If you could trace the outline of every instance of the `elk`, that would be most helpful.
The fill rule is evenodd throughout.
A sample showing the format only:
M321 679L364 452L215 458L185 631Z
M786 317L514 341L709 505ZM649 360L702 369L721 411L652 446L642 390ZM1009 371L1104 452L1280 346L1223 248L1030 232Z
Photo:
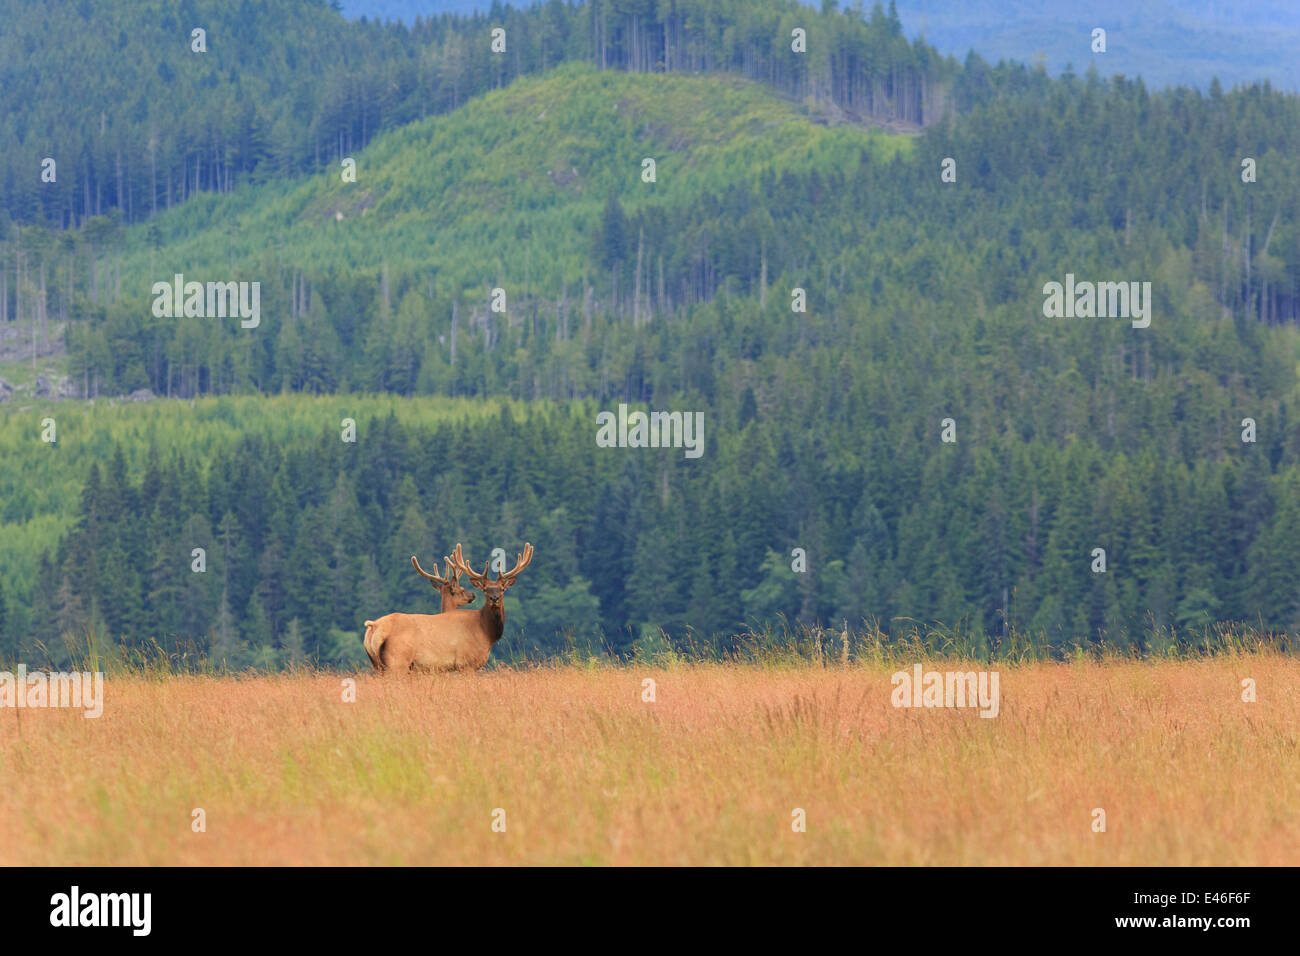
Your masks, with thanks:
M531 543L526 543L522 554L518 554L515 567L492 580L488 576L490 564L486 564L482 574L473 571L464 560L460 543L447 559L449 570L464 576L485 595L485 604L479 609L453 609L438 615L391 614L365 625L375 631L367 633L367 646L374 645L378 651L372 656L378 671L396 673L477 670L486 664L493 646L502 636L505 619L503 604L504 592L513 585L519 573L531 562L534 551Z
M412 565L419 574L428 580L441 597L441 613L454 610L472 602L474 598L470 591L459 584L460 572L453 567L449 558L444 558L446 570L444 577L440 577L435 573L426 572L420 565L414 554L411 558Z
M373 621L365 621L366 631L363 644L375 670L382 671L382 646L393 634L413 626L422 619L436 617L432 615L390 614ZM446 559L446 571L443 577L425 571L413 554L411 561L416 571L428 580L441 597L441 613L447 613L472 602L474 598L470 591L459 584L460 572L451 566L450 558Z

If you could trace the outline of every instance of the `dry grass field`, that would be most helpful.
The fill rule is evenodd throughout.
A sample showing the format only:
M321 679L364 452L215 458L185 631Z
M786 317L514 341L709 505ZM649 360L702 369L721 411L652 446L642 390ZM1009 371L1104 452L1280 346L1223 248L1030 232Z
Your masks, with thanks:
M968 709L894 709L888 665L812 666L680 665L660 668L569 665L395 681L357 676L355 702L344 702L341 676L109 678L100 719L65 710L0 710L0 864L356 864L881 864L1271 865L1300 864L1300 660L1277 654L1244 654L1184 662L1038 663L1000 667L1001 713L989 720ZM1241 679L1256 680L1258 701L1242 702ZM1106 833L1092 832L1093 808L1105 808ZM793 809L806 811L806 832L792 832ZM206 832L192 831L193 809L205 810ZM641 700L646 677L655 679L655 702ZM496 808L505 809L505 832L492 830Z

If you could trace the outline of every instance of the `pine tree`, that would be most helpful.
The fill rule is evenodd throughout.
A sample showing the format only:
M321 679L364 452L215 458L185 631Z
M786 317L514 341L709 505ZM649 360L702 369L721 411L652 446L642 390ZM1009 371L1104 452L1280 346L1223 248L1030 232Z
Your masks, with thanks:
M297 618L293 618L289 622L281 639L281 659L284 664L291 666L303 663L307 658L301 624Z
M608 198L595 233L593 258L606 271L619 265L627 258L627 221L616 194L611 192Z
M235 618L230 603L228 589L223 589L221 595L212 629L209 635L209 652L213 662L223 666L238 666L242 661L242 656L239 652L239 636Z

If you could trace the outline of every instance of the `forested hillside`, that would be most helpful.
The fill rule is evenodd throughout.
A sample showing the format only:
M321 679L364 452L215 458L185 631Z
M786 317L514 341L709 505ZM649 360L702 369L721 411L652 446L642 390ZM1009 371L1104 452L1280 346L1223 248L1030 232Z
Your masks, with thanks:
M606 350L629 331L687 305L757 288L764 268L772 281L783 271L808 268L810 247L778 227L761 196L776 188L778 171L792 201L801 173L845 177L868 155L884 161L911 141L851 127L829 129L756 85L733 79L635 78L576 65L486 96L449 117L424 121L387 136L359 156L357 183L344 183L338 174L321 175L287 193L270 185L165 215L127 238L119 270L127 294L69 335L74 376L91 395L148 388L165 395L288 389L310 391L370 389L414 393L474 394L505 388L521 397L567 397L612 389ZM146 294L155 278L228 272L262 281L266 323L253 338L202 322L155 318ZM641 182L642 157L659 156L656 184ZM489 289L503 289L506 312L489 313Z
M936 643L958 634L978 648L1017 634L1057 651L1093 641L1149 652L1234 620L1269 629L1300 629L1300 100L1265 87L1150 93L1141 82L945 61L904 38L889 12L816 14L806 62L788 58L790 4L665 5L544 5L518 17L567 17L571 55L550 57L540 26L518 50L522 62L395 128L367 127L367 135L260 183L255 174L147 216L110 234L70 215L11 229L4 276L23 275L0 320L66 313L72 379L91 398L140 390L194 401L80 412L54 402L5 410L0 564L2 646L19 657L91 627L120 641L192 641L238 660L356 659L360 620L433 600L406 557L440 555L461 539L474 559L532 540L539 556L511 596L513 647L550 654L570 636L621 653L664 640L730 647L746 623L876 621L890 634L936 627ZM622 404L704 413L705 453L596 447L596 413ZM174 275L262 282L262 322L155 316L150 286ZM1151 283L1149 328L1122 318L1048 318L1043 286L1067 278ZM654 75L663 56L682 72L733 67L726 75ZM190 573L188 554L200 545L212 556L206 574ZM60 420L58 446L40 441L45 416ZM359 36L403 37L406 28L363 27ZM357 442L339 441L346 416L358 421ZM793 549L807 550L808 572L791 572ZM357 182L340 177L340 158L356 159Z
M141 387L181 397L246 390L393 390L404 394L508 392L520 398L624 395L652 399L654 387L712 392L691 370L697 321L655 322L718 297L757 299L762 342L788 334L790 288L806 287L813 307L799 322L830 342L864 319L861 295L921 314L940 303L951 333L961 327L948 305L978 303L1023 318L1040 316L1042 282L1072 272L1123 267L1171 277L1156 284L1163 308L1182 318L1203 290L1202 313L1294 322L1300 254L1296 225L1300 114L1296 99L1261 90L1149 96L1140 84L968 69L963 84L1024 88L913 141L850 125L828 128L750 83L672 77L634 78L573 66L490 95L451 116L411 125L359 154L357 183L326 173L289 191L272 184L198 202L130 231L115 273L131 293L91 309L69 335L74 377L88 395L125 393ZM152 281L215 270L262 281L267 319L254 336L232 324L154 318L149 309ZM1192 361L1214 374L1227 356L1187 353L1164 322L1124 361ZM1070 349L1023 357L1023 367L1041 372L1081 358ZM1268 176L1242 184L1237 159L1255 154ZM936 173L944 156L960 157L958 183L943 184ZM642 156L658 156L656 183L640 179ZM488 312L493 288L505 291L506 312Z
M485 15L431 15L412 24L346 21L323 0L189 0L178 8L162 0L109 4L62 0L35 5L18 0L0 0L0 197L0 239L26 250L31 269L67 256L90 261L110 247L119 224L142 221L198 192L230 192L239 185L318 170L360 150L381 131L456 108L477 94L570 60L634 72L734 72L768 82L793 95L818 97L858 113L924 124L942 116L953 64L904 39L897 16L815 12L788 0L590 0L577 4L554 0L521 10L496 4ZM9 233L9 222L80 228L76 245L66 246L39 233L26 241ZM797 58L789 49L794 26L807 30L809 55ZM506 30L505 53L491 53L491 28ZM41 179L43 159L56 160L56 180ZM72 299L84 278L73 276ZM201 53L193 31L204 30Z

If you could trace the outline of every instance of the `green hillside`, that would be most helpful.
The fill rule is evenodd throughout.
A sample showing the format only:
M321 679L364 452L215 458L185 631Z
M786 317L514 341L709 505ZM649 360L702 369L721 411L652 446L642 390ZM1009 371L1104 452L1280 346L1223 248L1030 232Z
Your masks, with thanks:
M8 223L90 230L75 243L83 254L102 245L115 224L145 221L199 193L228 193L240 185L318 172L361 149L380 133L431 115L450 113L477 95L573 61L634 72L739 73L800 98L811 94L859 114L924 123L942 116L955 63L905 39L897 18L828 9L818 14L790 0L674 0L673 4L619 0L554 1L517 10L500 4L484 15L461 16L436 5L408 24L347 22L326 0L198 0L92 4L90 0L0 1L0 244L8 240ZM794 56L787 43L793 25L808 30L810 56ZM509 34L509 51L492 51L490 30L500 28ZM57 176L44 176L47 157L57 162ZM74 290L59 288L56 301Z
M451 115L419 121L383 136L356 155L357 183L343 182L341 167L287 187L280 182L242 188L229 195L203 196L128 232L122 264L124 295L141 304L153 279L168 280L175 273L263 278L276 262L317 275L332 270L378 270L385 265L396 274L429 273L445 288L461 291L503 281L508 292L523 292L525 277L548 291L579 281L590 268L591 231L609 195L617 195L628 215L646 206L686 208L708 193L757 184L763 171L848 173L865 153L881 163L911 147L910 139L857 125L827 125L826 112L792 103L762 86L733 77L639 76L606 72L575 64L482 96ZM642 182L642 160L656 159L656 183Z

